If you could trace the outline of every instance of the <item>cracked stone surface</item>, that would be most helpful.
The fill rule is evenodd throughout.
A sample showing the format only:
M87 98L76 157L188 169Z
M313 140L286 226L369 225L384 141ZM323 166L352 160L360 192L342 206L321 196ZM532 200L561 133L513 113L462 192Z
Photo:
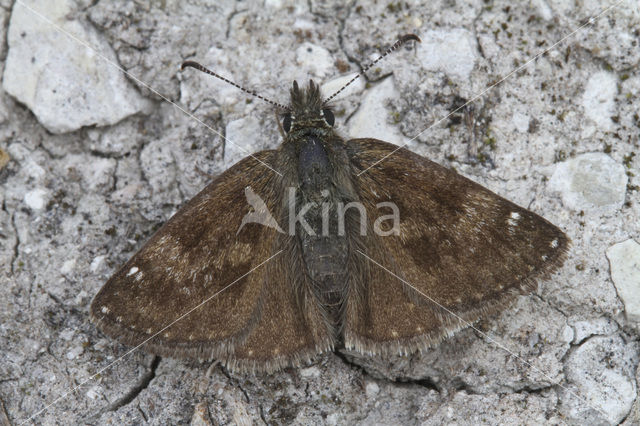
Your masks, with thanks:
M16 425L30 418L37 424L427 424L639 424L639 330L629 319L612 280L607 249L630 238L640 242L640 118L637 111L640 91L640 6L627 0L538 59L527 62L600 12L604 2L531 1L411 2L335 2L271 0L262 2L96 1L55 1L64 7L52 10L49 2L20 0L112 58L138 80L115 75L107 64L11 0L0 0L0 68L5 82L0 91L0 148L10 159L0 170L0 418ZM183 60L193 59L276 102L286 102L292 80L316 80L330 93L407 31L421 35L425 44L399 50L372 68L365 78L335 101L337 129L348 134L374 130L410 143L409 148L461 173L559 225L574 241L565 265L532 295L520 297L513 307L421 354L373 358L345 352L326 354L307 367L261 376L231 374L219 365L160 358L121 345L101 335L87 318L90 301L105 281L166 220L211 179L243 155L224 143L223 135L232 136L249 152L278 145L280 137L272 107L226 84L192 70L178 71ZM16 73L10 57L28 58L16 20L41 35L38 59L57 57L41 90L64 89L59 98L24 98L6 84L10 76L28 84L43 70L26 61ZM590 189L606 187L615 200L605 208L566 197L577 175L591 179ZM613 186L582 167L571 173L557 172L586 156L618 176ZM88 92L86 82L108 82L85 70L100 70L121 81L111 92ZM114 108L112 102L129 98L136 107ZM488 90L518 67L523 68Z

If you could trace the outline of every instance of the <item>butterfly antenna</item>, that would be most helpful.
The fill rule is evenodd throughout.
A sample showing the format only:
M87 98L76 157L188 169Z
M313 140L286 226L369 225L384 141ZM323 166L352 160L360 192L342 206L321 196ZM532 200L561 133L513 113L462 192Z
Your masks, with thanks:
M233 86L250 95L268 103L277 107L284 110L288 110L289 108L281 104L264 97L260 95L254 91L249 90L238 84L212 71L200 64L194 61L185 61L181 67L181 71L188 67L194 68L200 71L213 76Z
M369 69L389 54L394 51L407 42L412 40L414 41L421 42L420 38L414 34L407 34L402 36L380 56L375 60L364 67L359 73L343 86L324 101L325 104L330 101L350 85L356 80L366 73Z

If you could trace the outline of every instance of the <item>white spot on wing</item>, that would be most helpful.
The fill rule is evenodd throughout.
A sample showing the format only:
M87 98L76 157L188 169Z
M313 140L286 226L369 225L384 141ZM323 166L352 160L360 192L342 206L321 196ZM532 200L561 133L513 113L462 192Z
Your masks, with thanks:
M552 248L557 248L559 244L558 243L557 239L555 239L551 241L550 246Z
M132 275L138 272L139 270L140 269L136 266L134 266L128 271L127 276L128 276Z
M507 220L507 225L508 223L509 227L515 227L518 225L518 221L521 217L522 216L518 213L516 212L512 212L511 211L510 216Z
M101 311L103 314L107 314L111 311L110 310L108 307L104 306L101 307Z

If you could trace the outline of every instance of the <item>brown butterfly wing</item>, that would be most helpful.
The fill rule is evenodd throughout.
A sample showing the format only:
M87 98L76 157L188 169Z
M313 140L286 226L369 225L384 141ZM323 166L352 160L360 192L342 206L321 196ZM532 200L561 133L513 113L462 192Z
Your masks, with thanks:
M541 217L497 195L473 181L407 150L388 143L372 139L356 139L348 142L354 178L362 201L365 205L370 222L389 211L375 207L382 202L392 202L398 207L400 220L399 235L384 236L372 235L367 237L367 250L362 256L373 265L369 276L360 278L366 281L364 298L350 300L347 308L345 330L345 343L347 347L369 352L407 351L427 347L512 300L515 295L532 290L537 279L545 278L562 264L570 241L562 231ZM354 176L373 165L359 177Z
M91 308L92 316L102 331L128 345L138 345L151 338L144 346L144 350L162 355L206 359L216 358L235 368L263 371L295 363L332 346L332 339L316 309L300 312L298 300L305 300L304 285L291 280L295 264L284 255L294 256L297 249L289 239L270 227L253 223L246 223L239 232L244 215L252 210L245 197L245 188L249 187L260 197L271 212L279 212L281 179L276 174L267 170L261 162L278 168L279 152L263 151L243 160L222 174L176 213L103 287L93 300ZM271 327L279 332L278 336L263 335L263 330ZM286 339L289 334L296 339Z
M335 344L334 331L329 323L324 318L324 313L310 291L311 285L304 270L304 264L295 239L289 237L285 247L277 262L270 263L267 268L270 279L263 289L263 302L261 319L251 331L246 340L234 350L233 354L227 359L227 365L234 369L246 372L264 371L269 372L275 371L287 366L299 366L307 363L317 354L332 350Z

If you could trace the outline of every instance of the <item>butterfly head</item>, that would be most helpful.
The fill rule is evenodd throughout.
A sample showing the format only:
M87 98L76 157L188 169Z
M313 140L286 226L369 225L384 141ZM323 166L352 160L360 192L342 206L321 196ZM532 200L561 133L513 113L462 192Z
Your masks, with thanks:
M335 118L332 110L322 99L319 86L311 80L310 81L307 89L301 89L296 81L293 82L293 86L291 90L291 102L289 107L282 116L282 122L285 132L289 133L293 131L305 131L305 129L330 129L335 124Z

